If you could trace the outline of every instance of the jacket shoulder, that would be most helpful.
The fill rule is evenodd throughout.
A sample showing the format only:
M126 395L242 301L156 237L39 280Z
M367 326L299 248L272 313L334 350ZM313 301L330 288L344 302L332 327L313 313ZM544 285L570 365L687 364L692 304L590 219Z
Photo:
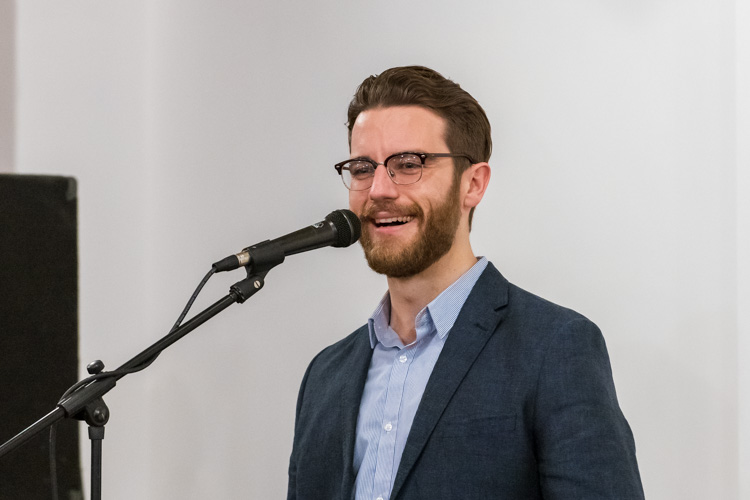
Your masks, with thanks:
M571 309L550 301L511 283L490 263L473 290L470 300L480 308L486 308L489 302L497 310L503 309L503 323L512 323L528 332L554 331L571 322L579 322L593 324L587 317ZM472 305L467 300L467 309L473 309Z
M335 363L340 360L350 358L354 352L360 352L365 346L369 349L369 338L367 325L364 325L359 328L342 339L322 349L313 359L309 365L326 364Z

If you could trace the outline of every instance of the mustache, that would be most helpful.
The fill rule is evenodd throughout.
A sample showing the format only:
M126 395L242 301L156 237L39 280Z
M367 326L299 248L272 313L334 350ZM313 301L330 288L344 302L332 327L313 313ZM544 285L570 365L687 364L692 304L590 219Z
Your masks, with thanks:
M375 202L365 205L362 210L358 215L362 222L374 220L376 214L380 212L387 212L396 216L403 216L410 215L422 220L424 216L424 211L417 203L413 203L406 205L399 205L391 201L383 201L381 202Z

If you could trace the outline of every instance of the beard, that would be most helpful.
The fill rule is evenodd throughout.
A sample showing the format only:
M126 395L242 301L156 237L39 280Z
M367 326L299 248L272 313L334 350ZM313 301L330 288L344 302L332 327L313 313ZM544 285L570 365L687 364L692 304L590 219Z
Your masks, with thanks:
M452 247L460 220L459 192L460 184L455 178L447 197L441 204L432 207L429 215L425 215L424 210L416 203L402 208L391 202L366 206L360 217L366 229L362 232L360 240L367 262L371 269L380 274L395 278L404 278L416 275L427 269L447 253ZM418 223L419 229L415 240L399 247L398 242L390 243L375 243L367 226L377 211L386 211L399 214L407 214L415 216L412 222Z

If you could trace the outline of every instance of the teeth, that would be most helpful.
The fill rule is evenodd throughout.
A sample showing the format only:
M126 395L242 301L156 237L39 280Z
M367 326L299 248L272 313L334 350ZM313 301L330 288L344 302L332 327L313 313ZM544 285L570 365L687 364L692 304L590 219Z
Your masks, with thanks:
M411 221L413 218L413 216L400 216L398 217L385 218L379 219L374 220L378 224L386 224L390 223L399 222L405 223Z

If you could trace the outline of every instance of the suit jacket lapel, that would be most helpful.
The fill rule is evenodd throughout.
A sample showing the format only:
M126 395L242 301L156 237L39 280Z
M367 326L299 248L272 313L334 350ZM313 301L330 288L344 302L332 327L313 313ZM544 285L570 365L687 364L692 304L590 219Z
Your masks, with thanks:
M414 419L404 450L391 494L392 499L397 498L398 492L422 451L445 408L471 366L494 332L501 318L503 307L507 304L508 294L508 283L490 262L480 277L466 301L448 337L431 375Z
M352 351L341 368L340 373L346 374L349 379L343 381L339 402L342 427L341 431L343 448L342 452L343 460L342 498L346 499L351 498L354 485L355 476L353 468L353 459L356 436L356 427L359 410L360 402L364 387L372 354L369 338L367 324L357 331Z

